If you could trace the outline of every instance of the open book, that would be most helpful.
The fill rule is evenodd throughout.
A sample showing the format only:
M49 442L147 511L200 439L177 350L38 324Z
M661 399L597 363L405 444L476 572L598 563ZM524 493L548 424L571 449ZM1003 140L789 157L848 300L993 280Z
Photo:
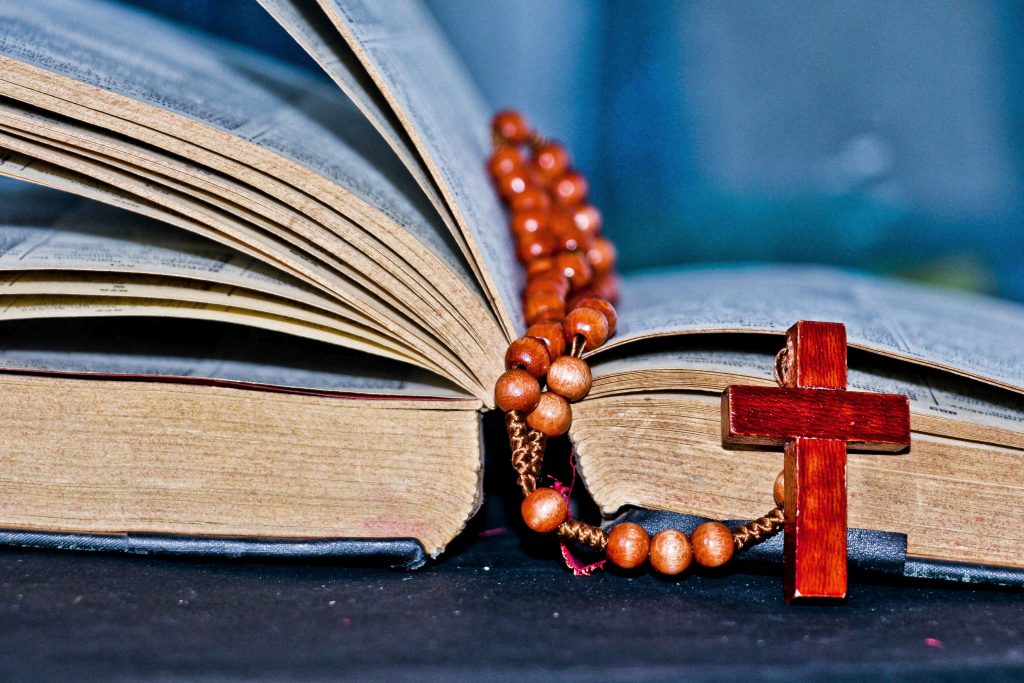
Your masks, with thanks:
M502 208L485 174L490 114L427 12L413 1L259 0L327 74L322 78L154 17L98 0L35 0L0 5L0 174L25 181L0 183L0 478L0 540L14 543L187 552L394 553L393 538L435 556L457 535L481 502L480 413L491 406L505 346L523 332L518 295L523 282ZM590 356L596 378L591 397L576 406L571 434L586 485L607 516L633 506L733 519L763 514L782 454L725 451L720 444L718 397L726 383L770 381L771 353L796 319L839 320L849 327L852 387L910 394L915 444L909 454L850 456L850 526L905 535L907 556L1006 567L1024 567L1024 312L1013 305L822 269L771 267L692 270L625 277L616 337Z

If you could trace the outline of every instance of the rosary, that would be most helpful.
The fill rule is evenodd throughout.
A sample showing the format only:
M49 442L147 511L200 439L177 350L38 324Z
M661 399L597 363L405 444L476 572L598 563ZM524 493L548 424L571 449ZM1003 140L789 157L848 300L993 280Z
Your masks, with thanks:
M601 552L618 568L634 569L649 561L653 570L668 576L682 573L694 562L708 568L724 566L738 552L785 529L785 596L787 601L804 598L843 598L847 594L845 477L847 444L862 450L896 452L910 446L909 405L906 396L846 391L846 336L843 324L801 321L788 330L786 346L776 355L775 378L780 387L730 386L723 394L723 444L733 446L784 446L785 467L772 486L775 506L765 515L732 529L716 521L699 525L690 536L669 528L650 537L642 526L626 521L606 530L569 517L568 499L557 489L538 486L547 439L567 433L572 421L571 403L582 400L591 389L592 377L583 352L599 348L616 330L619 287L613 244L600 235L601 216L587 201L587 180L571 166L566 148L535 133L518 111L505 110L494 116L489 170L497 191L510 210L510 225L527 279L522 301L527 333L510 344L505 355L506 370L495 383L495 403L504 414L518 483L524 497L521 509L525 524L536 533L556 533L561 541L579 543Z

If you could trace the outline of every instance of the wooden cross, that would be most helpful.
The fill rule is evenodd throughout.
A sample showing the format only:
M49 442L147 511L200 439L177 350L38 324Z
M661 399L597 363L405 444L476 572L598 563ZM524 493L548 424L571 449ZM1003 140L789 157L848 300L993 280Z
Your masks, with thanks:
M785 446L785 532L784 541L786 601L804 598L845 598L847 590L847 534L846 463L847 445L858 450L898 452L910 445L909 404L906 396L846 391L847 365L846 332L843 324L800 321L788 330L780 378L781 387L729 386L723 394L723 442L727 445Z

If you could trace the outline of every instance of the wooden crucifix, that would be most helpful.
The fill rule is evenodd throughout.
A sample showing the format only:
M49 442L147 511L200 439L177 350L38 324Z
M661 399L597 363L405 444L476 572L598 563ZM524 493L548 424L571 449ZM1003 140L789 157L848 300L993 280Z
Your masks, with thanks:
M800 321L788 330L786 347L777 359L776 374L781 387L729 386L722 396L723 442L727 445L785 446L785 509L784 544L786 601L804 598L845 598L847 590L847 529L846 464L847 446L858 450L896 452L910 445L909 404L906 396L846 391L847 371L847 348L844 324Z

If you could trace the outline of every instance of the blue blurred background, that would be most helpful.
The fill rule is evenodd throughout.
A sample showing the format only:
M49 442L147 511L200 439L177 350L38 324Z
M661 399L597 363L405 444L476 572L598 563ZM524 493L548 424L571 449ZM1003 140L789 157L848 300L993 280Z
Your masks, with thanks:
M591 181L594 201L606 216L606 232L618 245L623 270L696 262L773 261L831 263L1024 299L1024 205L1021 194L1024 164L1024 4L958 0L742 3L707 0L683 3L652 0L426 0L493 107L519 107L546 134L564 140ZM254 0L124 0L314 68Z

